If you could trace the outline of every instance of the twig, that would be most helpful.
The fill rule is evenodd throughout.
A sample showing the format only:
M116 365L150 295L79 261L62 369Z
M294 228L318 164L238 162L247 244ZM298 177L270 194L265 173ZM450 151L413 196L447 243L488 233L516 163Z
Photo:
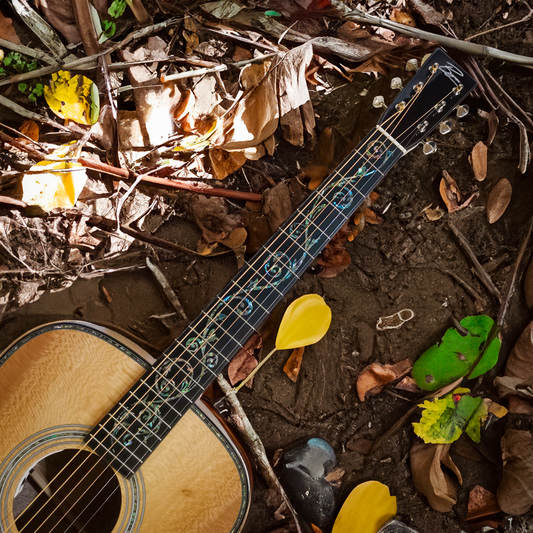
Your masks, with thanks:
M29 47L6 40L7 39L0 38L0 46L20 53L25 55L42 61L51 65L61 65L58 61L49 55L42 51L34 48Z
M498 326L503 326L510 301L515 289L515 282L523 260L533 229L533 217L532 217L525 235L522 241L514 266L512 273L506 285L504 296L501 303L498 315L497 322Z
M29 154L32 158L38 160L38 161L45 160L47 156L46 154L35 149L20 142L8 135L0 131L0 141L1 141L14 147Z
M0 195L0 203L3 203L13 205L24 208L28 206L26 203L20 200L18 200L14 198L3 196Z
M495 48L464 41L450 37L444 36L401 24L385 19L365 13L357 9L350 9L338 0L333 0L332 4L343 12L343 18L365 24L369 24L373 26L383 27L410 37L436 42L444 46L464 52L466 54L492 57L506 61L524 65L533 65L533 58L502 51Z
M174 291L161 271L155 264L151 262L149 257L146 258L146 263L148 267L160 285L168 299L176 310L181 316L185 320L189 320L185 312L183 307Z
M261 474L270 488L273 489L281 496L282 500L290 511L294 520L298 533L302 533L297 514L292 505L281 484L275 474L268 460L264 446L243 409L233 389L226 379L220 374L217 380L229 403L234 413L232 419L236 427L247 444L253 453L256 460L258 469Z
M68 128L47 117L34 112L28 110L16 103L10 100L2 95L0 95L0 104L10 109L21 116L39 122L44 123L59 129L76 135L80 135Z
M173 18L168 20L130 33L122 41L107 49L87 57L81 58L68 63L40 68L30 72L12 76L5 80L0 81L0 86L7 85L51 74L60 70L67 70L86 69L87 65L93 63L99 57L106 54L110 54L115 51L125 46L134 40L139 39L153 33L172 25L176 24L182 19L181 18ZM89 68L96 68L95 64Z
M500 291L497 288L492 281L490 277L479 262L472 249L464 236L451 220L448 225L462 246L465 253L472 263L475 271L481 281L490 292L492 294L500 301L501 297Z
M221 64L211 68L204 68L183 72L167 75L162 74L160 78L161 83L165 83L169 81L196 76L224 71L230 68L239 68L248 64L258 63L270 58L275 57L280 54L272 53L258 57L229 64Z
M524 4L529 8L529 12L526 16L519 20L505 24L495 28L489 29L471 36L464 39L466 41L470 41L482 35L497 31L510 26L518 24L526 21L533 16L533 10L525 1Z

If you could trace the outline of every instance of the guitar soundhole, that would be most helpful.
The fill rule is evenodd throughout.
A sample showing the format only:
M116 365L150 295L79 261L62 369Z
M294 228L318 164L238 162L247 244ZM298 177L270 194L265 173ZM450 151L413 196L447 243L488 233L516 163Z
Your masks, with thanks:
M114 471L101 459L97 455L77 450L65 450L48 456L41 461L29 472L22 489L13 501L16 526L25 533L111 533L119 517L121 504L121 490Z

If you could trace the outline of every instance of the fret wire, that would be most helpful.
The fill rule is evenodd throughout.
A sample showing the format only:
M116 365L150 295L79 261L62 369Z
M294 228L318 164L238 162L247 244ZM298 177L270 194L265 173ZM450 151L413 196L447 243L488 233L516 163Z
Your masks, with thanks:
M255 299L251 292L249 293L248 293L246 297L252 300L254 303L259 305L259 306L264 312L268 314L270 312L256 299ZM225 304L226 302L219 297L217 295L217 299L221 302ZM231 280L229 282L238 287L239 287L236 283ZM229 300L227 303L229 304L232 300Z
M128 470L133 474L135 471L133 470L125 463L114 454L104 445L95 437L93 435L93 439L98 443L98 446L100 446L105 449L108 454L112 456L113 460L115 460L119 462Z
M244 346L241 342L236 339L226 330L224 330L224 333L228 335L234 342L242 348ZM202 310L201 313L202 314L207 318L212 321L213 320L206 312ZM215 324L214 320L213 323L214 324ZM219 326L218 323L217 326Z
M265 275L261 274L260 270L256 269L251 263L245 262L245 265L257 275L261 276ZM271 284L270 287L274 290L282 297L285 295L280 291L279 290L276 285ZM297 277L298 277L296 273L294 273L290 267L286 267ZM235 284L237 283L232 278L231 282ZM267 262L264 262L262 266L266 266ZM269 254L268 258L269 259L273 256Z
M210 344L210 349L212 350L216 350L218 355L222 357L225 361L228 364L231 360L226 357L225 356L221 351L216 348L214 344ZM200 337L197 331L194 326L189 326L188 329L196 335L197 335L197 339L200 338ZM215 324L209 316L206 317L210 320L211 320L211 325L215 325ZM237 343L240 344L236 339L232 339ZM184 350L188 350L187 346ZM196 352L194 355L196 356Z
M122 445L120 438L115 435L112 434L110 430L106 428L105 424L100 423L96 424L98 425L107 432L109 436L116 440L117 442L118 443ZM132 434L133 439L134 438L151 452L152 450L148 445L140 440L137 436L137 435ZM119 424L120 427L120 421L114 417L111 413L110 418ZM157 438L157 435L152 435Z
M131 449L125 446L121 443L119 438L112 434L103 424L100 423L96 424L102 428L108 435L110 437L116 440L116 442L122 446L122 449L127 451L133 456L140 462L144 462L144 458L142 459L137 456ZM135 438L136 438L139 443L143 444L144 447L148 449L151 454L152 451L153 450L144 443L137 438L136 435L131 435ZM113 446L115 445L114 443Z

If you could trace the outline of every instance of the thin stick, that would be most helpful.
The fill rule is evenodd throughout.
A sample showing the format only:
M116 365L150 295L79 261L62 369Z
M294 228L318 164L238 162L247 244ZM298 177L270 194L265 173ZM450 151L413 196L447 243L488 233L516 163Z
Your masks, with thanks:
M373 26L383 27L410 37L436 42L444 46L464 52L466 54L492 57L514 63L525 65L533 65L533 58L519 55L499 50L495 48L444 36L408 26L365 13L357 9L350 9L338 0L332 0L333 5L343 12L343 18L365 24L369 24Z
M34 48L29 47L6 40L7 39L0 38L0 46L39 60L40 60L51 65L61 65L58 61L49 55L42 51Z
M280 54L274 53L268 54L247 60L240 61L232 64L221 64L211 68L204 68L168 75L161 75L160 79L161 83L179 79L197 76L201 76L206 74L215 73L227 70L230 68L239 68L248 64L258 63L270 58L275 57Z
M259 436L258 436L240 403L233 388L223 376L219 375L217 380L234 413L232 420L243 438L253 452L257 465L259 471L270 488L275 490L281 497L283 501L291 513L297 529L297 533L302 533L297 514L288 497L273 470L268 460L264 446Z
M185 320L189 320L185 312L183 307L174 291L168 282L166 278L159 268L155 264L151 262L149 257L146 258L146 263L148 267L162 288L164 292L168 299L176 310L181 316Z
M521 23L527 21L533 14L533 10L525 1L524 4L529 8L529 12L526 16L519 20L505 24L495 28L489 29L471 36L464 39L466 41L470 41L482 35L501 30L501 29Z
M235 393L236 393L249 381L253 378L253 377L266 362L272 355L273 353L277 351L277 348L274 348L258 365L238 386L234 388Z
M448 225L462 246L465 253L472 263L475 271L481 281L490 292L500 301L501 297L500 291L497 288L492 281L490 277L479 262L468 242L460 230L449 220Z
M503 326L507 312L509 304L515 289L515 282L523 260L525 253L533 231L533 217L532 217L521 244L518 255L517 255L512 273L506 285L504 297L503 297L498 315L497 322L498 326Z

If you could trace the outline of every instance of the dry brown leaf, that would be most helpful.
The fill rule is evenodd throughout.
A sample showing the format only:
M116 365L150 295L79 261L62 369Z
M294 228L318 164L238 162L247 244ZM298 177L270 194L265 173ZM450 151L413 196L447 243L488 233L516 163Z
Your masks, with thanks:
M212 197L206 197L202 195L191 198L191 211L196 223L202 231L203 237L207 243L220 242L227 238L234 229L242 225L240 217L228 213L226 203L222 198Z
M501 510L499 506L495 495L480 485L476 485L470 492L468 506L467 520L473 520L500 512Z
M428 502L432 508L440 512L449 512L457 501L457 494L458 482L462 485L462 477L460 472L449 455L450 444L432 444L416 443L411 448L410 457L412 476L414 484L417 490L426 496ZM448 471L443 469L443 464L455 474L456 478L452 477Z
M34 121L28 119L23 122L19 129L20 132L38 143L39 137L40 129L38 124Z
M413 364L408 358L393 365L383 365L379 363L373 363L364 368L357 378L357 390L360 401L364 401L367 396L375 395L382 391L387 384L407 374L412 368Z
M447 22L446 16L441 13L437 11L427 3L420 0L409 0L412 7L423 19L426 24L431 24L439 27L443 24Z
M469 155L469 160L472 166L475 178L479 181L483 181L486 177L487 173L487 146L480 140L474 147L470 156Z
M243 166L246 161L246 158L243 152L239 151L232 152L228 152L224 150L216 149L212 149L208 151L214 177L219 180L225 179L229 175L235 172Z
M254 355L254 350L262 347L262 338L259 333L255 333L245 344L233 358L228 367L228 378L231 384L234 385L244 379L258 366L258 362ZM245 386L252 388L253 378L247 382Z
M497 492L498 503L503 512L516 516L526 513L533 503L533 437L531 432L511 429L506 431L501 442L502 447L503 469L502 480Z
M315 119L305 74L307 68L313 57L313 47L310 41L293 49L285 55L278 67L279 74L278 85L280 124L284 138L293 145L303 146L305 132L314 136Z
M416 383L416 381L410 376L406 376L394 387L397 389L404 390L410 392L420 392L421 390Z
M501 218L508 206L510 202L512 194L512 187L510 183L506 178L501 178L492 189L489 195L487 203L487 215L488 221L491 225Z
M315 190L329 174L329 170L334 158L335 152L335 136L332 128L326 127L321 133L316 147L314 151L312 162L301 170L298 176L300 180L305 182L309 181L308 186L309 190Z
M305 347L301 347L293 350L283 369L286 375L295 383L299 374L301 367L304 350Z
M519 378L524 382L529 382L533 380L533 322L531 322L524 330L517 341L508 359L505 369L504 375L512 377Z
M412 27L417 27L414 18L407 12L396 8L391 11L390 19L395 22Z
M459 211L465 208L478 196L477 192L472 194L467 200L463 202L463 196L455 181L446 170L443 170L443 177L440 183L440 193L450 213Z
M499 121L495 110L493 110L489 113L488 122L488 129L487 142L487 146L491 145L494 139L496 134Z
M533 405L526 400L517 396L509 396L508 401L509 413L518 414L533 415Z
M266 217L269 223L272 233L274 233L292 212L289 187L285 183L281 182L271 189L265 192L263 206L263 213Z
M526 302L529 307L533 307L533 258L528 267L524 276L524 293Z
M12 19L5 17L0 10L0 34L2 38L17 44L22 44L17 34L14 29L12 22Z
M318 276L322 278L330 278L334 277L347 268L351 262L351 257L345 248L347 239L352 233L348 228L348 224L345 224L325 247L322 252L317 261L319 265L323 267Z
M214 141L213 145L219 148L230 150L243 149L256 146L273 134L277 128L279 120L279 113L277 93L277 69L270 70L271 61L266 61L256 66L260 67L263 74L259 76L255 68L249 72L261 80L259 84L250 89L246 93L230 112L225 115L221 135Z

